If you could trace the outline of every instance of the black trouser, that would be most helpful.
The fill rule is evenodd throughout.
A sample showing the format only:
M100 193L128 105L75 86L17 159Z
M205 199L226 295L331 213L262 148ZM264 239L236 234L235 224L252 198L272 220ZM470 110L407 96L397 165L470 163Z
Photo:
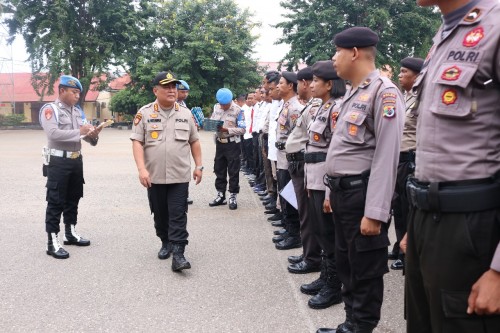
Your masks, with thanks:
M307 191L304 183L304 161L294 161L289 163L289 168L288 168L293 184L297 200L298 213L300 224L300 235L302 243L304 261L314 265L319 265L321 262L321 249L314 234L314 230L312 227L310 213L308 208Z
M283 222L288 233L293 237L299 237L300 231L300 224L299 220L298 211L281 196L279 198L282 212L283 216ZM288 170L282 169L277 169L277 181L279 190L282 190L288 183L291 179L291 177Z
M148 197L151 211L154 216L154 224L157 236L161 239L162 243L170 242L176 244L188 244L187 219L187 213L188 207L187 200L189 183L176 183L174 184L153 184L148 190Z
M77 225L78 206L80 198L83 197L83 186L84 182L83 173L83 164L82 157L75 159L51 156L47 171L47 192L46 197L47 205L45 222L46 224L46 232L51 233L58 233L60 229L59 225L62 212L64 219L64 224L70 224Z
M259 157L260 153L259 146L259 133L254 132L253 134L252 132L252 141L253 149L252 154L255 164L254 173L257 177L259 175L261 166L260 165L261 158Z
M240 188L239 183L239 174L241 162L239 156L240 151L238 143L233 142L223 143L217 142L216 145L216 150L214 162L214 172L216 176L215 187L218 192L225 193L228 182L226 177L229 176L229 193L239 193Z
M442 333L481 333L500 332L500 316L487 316L467 315L466 310L468 305L467 301L473 284L488 270L497 245L500 240L500 209L468 213L434 213L412 208L409 219L406 258L406 278L405 282L406 300L407 333L437 332Z
M245 139L242 141L243 151L244 160L246 161L246 167L249 171L253 171L255 168L255 160L253 154L253 140L254 139L250 138L249 139Z
M394 225L396 233L396 242L393 247L393 253L399 253L401 258L402 257L400 250L399 244L406 232L407 228L407 223L409 211L409 203L406 191L406 182L408 178L414 171L414 163L409 161L403 161L398 164L396 185L395 188L395 195L392 204L394 219Z
M335 228L332 213L323 213L323 204L325 197L325 191L315 190L309 190L309 196L307 199L309 219L308 221L315 240L315 245L319 248L315 251L323 251L331 267L336 267L335 254Z
M364 215L366 195L366 184L364 187L332 190L330 200L332 206L335 229L335 239L336 245L335 254L337 265L338 275L343 285L342 294L346 312L351 312L355 324L374 328L379 323L384 289L383 275L388 272L387 262L388 258L387 248L389 244L386 223L382 223L380 236L365 236L360 234L360 224Z

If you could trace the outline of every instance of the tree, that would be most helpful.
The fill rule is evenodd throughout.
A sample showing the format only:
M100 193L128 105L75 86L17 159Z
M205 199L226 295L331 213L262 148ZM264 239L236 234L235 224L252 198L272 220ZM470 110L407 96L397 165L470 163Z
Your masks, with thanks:
M149 2L155 8L156 16L152 18L146 34L155 40L143 54L130 61L130 73L134 84L133 89L139 94L148 94L152 88L151 80L161 70L172 70L179 78L188 82L191 90L187 101L188 105L206 106L214 102L216 90L222 87L227 87L235 93L244 93L258 85L260 80L256 61L251 58L256 37L251 34L251 30L256 24L251 22L252 15L246 10L242 11L233 0L173 0Z
M12 35L21 33L25 41L33 74L32 83L39 95L53 94L53 84L62 73L69 74L79 78L84 88L79 101L83 101L93 78L101 78L101 74L107 72L109 65L121 64L120 60L128 54L142 47L148 40L143 38L142 34L144 30L144 16L150 14L146 7L137 2L133 3L129 0L44 0L12 0L7 2L7 6L13 9L14 16L6 20Z
M291 12L285 16L288 20L279 23L275 26L283 30L283 36L276 43L287 43L291 45L291 49L282 60L292 66L303 60L310 65L319 60L331 59L333 53L332 37L337 33L352 26L367 26L379 34L380 38L377 60L378 65L386 63L399 68L399 61L408 56L425 57L432 43L432 39L441 21L439 14L430 9L417 6L414 0L295 0L285 0L280 2L281 6Z

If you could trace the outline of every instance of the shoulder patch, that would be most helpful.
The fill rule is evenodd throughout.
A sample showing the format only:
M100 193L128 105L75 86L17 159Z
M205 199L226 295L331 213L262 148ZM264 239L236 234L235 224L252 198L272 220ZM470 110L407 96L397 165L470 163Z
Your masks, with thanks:
M139 111L134 118L134 125L137 126L142 119L142 113Z
M50 120L51 119L53 115L53 111L52 108L48 107L46 107L43 111L43 113L45 117L46 120Z

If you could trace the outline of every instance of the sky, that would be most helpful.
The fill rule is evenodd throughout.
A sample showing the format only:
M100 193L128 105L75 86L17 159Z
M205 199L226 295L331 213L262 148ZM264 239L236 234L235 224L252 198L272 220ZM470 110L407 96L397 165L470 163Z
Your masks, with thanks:
M247 8L254 14L253 21L262 23L261 26L252 31L253 34L259 36L254 49L254 58L259 61L270 62L275 62L284 57L290 47L282 44L274 46L274 42L281 37L281 30L273 28L270 26L284 20L282 16L286 11L279 5L279 1L271 0L234 0L242 9ZM12 71L17 72L30 72L31 70L29 63L25 62L28 56L25 50L25 45L22 36L17 36L12 46L6 45L7 32L5 27L0 26L0 73L7 73ZM12 59L13 63L4 59Z

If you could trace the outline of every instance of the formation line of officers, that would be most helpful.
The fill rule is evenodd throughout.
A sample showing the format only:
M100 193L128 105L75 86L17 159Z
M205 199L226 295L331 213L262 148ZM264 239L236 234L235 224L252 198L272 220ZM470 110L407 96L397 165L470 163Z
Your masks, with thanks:
M216 150L214 162L216 197L209 205L213 207L229 204L229 209L236 210L241 170L266 205L274 224L284 228L275 231L274 245L279 250L302 248L302 254L288 257L290 273L321 272L319 278L301 286L301 291L312 296L308 304L313 308L324 308L343 302L345 320L334 328L320 328L317 332L364 333L373 332L380 320L384 288L383 275L388 272L388 258L399 259L405 273L405 316L409 333L440 332L500 332L500 20L500 3L495 0L417 0L423 6L437 5L443 15L443 23L425 60L409 57L402 59L399 80L403 92L375 66L379 36L367 27L354 27L334 35L335 53L331 60L320 61L297 72L267 72L260 87L249 95L235 97L228 88L218 89L211 119L221 123L214 135ZM188 243L187 221L188 187L191 179L199 184L203 171L198 130L190 110L178 102L178 86L183 83L170 72L161 72L153 80L155 101L141 108L135 116L130 137L140 183L146 188L156 232L162 243L158 256L161 260L172 256L172 269L178 272L192 267L183 254ZM63 244L87 247L91 242L76 232L78 204L83 192L82 139L95 146L98 142L100 129L89 124L77 104L82 87L77 78L62 75L59 82L58 99L40 109L40 122L47 135L44 172L47 177L46 216L47 254L59 259L70 257L58 239L60 219L63 215L65 227ZM398 245L389 253L388 227L394 214ZM292 187L297 205L284 193ZM191 171L191 157L196 166Z

